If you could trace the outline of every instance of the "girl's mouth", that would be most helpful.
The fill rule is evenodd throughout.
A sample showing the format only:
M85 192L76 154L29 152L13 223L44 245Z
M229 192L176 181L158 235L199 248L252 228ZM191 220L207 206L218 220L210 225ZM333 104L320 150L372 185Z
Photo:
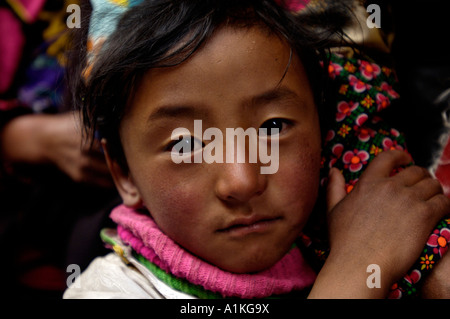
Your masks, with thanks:
M239 237L254 233L261 233L266 232L272 228L276 223L282 219L281 217L267 218L255 216L256 217L244 218L239 218L235 220L226 227L216 231L220 233L225 233L233 236L234 237Z

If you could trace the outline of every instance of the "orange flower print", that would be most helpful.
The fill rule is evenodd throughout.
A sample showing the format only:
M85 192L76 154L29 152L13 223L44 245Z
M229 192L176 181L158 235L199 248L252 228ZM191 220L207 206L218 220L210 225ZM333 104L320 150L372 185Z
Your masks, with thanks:
M367 108L370 108L373 104L375 102L370 95L367 95L361 102L361 104Z
M383 149L375 145L371 145L371 147L369 153L375 155L376 157L379 153L383 152Z
M435 262L433 260L434 255L427 256L429 255L427 254L426 253L425 257L421 257L420 265L422 263L421 270L426 269L431 269L433 265Z
M344 95L347 93L349 85L345 84L341 85L341 86L339 90L339 94Z
M351 63L348 60L344 66L344 69L350 73L354 73L356 70L356 69L355 65Z
M338 130L337 134L345 138L349 133L351 130L351 128L347 125L343 124L345 125L342 125L340 129Z

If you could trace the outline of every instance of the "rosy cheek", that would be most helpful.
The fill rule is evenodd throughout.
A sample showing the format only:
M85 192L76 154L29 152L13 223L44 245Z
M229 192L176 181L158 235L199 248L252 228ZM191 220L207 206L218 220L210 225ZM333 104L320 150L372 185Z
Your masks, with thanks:
M205 200L201 198L202 196L201 187L197 186L193 183L180 182L169 183L167 178L158 179L158 182L151 183L151 186L147 188L147 192L144 196L144 202L157 223L161 223L160 227L166 228L170 226L170 224L175 224L189 218L193 220L196 219L198 214L203 211L202 207L205 203Z
M320 159L320 152L303 153L299 153L294 156L288 156L280 159L280 168L276 177L278 182L283 184L281 196L289 203L295 203L295 206L306 207L312 207L316 200L319 183Z
M165 209L172 212L177 212L192 211L195 207L195 194L185 185L164 185L158 188L150 194L151 198L151 202L150 205Z

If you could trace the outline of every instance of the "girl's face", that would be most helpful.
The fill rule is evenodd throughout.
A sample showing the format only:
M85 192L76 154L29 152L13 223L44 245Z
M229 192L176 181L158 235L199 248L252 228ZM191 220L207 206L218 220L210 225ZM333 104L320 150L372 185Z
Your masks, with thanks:
M133 207L145 206L162 231L183 247L199 257L225 270L239 273L260 271L273 265L287 252L307 221L317 198L320 161L320 136L318 116L309 83L300 59L294 53L289 66L290 47L279 38L256 27L246 29L223 27L218 30L206 45L180 66L150 70L137 91L133 103L122 120L119 133L130 172L124 173L116 163L109 161L114 178L125 204ZM224 159L228 151L225 145L226 129L272 127L279 128L280 132L267 139L279 139L279 167L275 174L261 174L260 167L267 164L231 161L222 163L175 163L172 159L173 146L172 131L178 128L188 128L193 138L185 140L192 142L193 151L189 156L202 151L202 136L194 135L194 120L202 120L202 133L208 128L218 128L223 133ZM204 139L204 145L212 142Z

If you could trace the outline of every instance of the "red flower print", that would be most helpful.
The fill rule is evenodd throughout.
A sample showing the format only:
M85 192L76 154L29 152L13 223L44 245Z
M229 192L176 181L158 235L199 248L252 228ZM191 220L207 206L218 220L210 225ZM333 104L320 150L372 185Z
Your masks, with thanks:
M375 117L374 115L371 121L372 124L376 124L383 121L381 117L375 115Z
M419 270L415 269L408 275L408 274L404 276L404 279L411 284L414 284L418 282L421 278L421 272Z
M335 136L336 134L334 130L329 130L326 135L325 140L327 142L331 141Z
M349 169L351 173L352 172L357 172L362 169L363 165L367 164L367 160L368 161L370 156L369 153L363 150L355 150L353 151L348 151L344 153L343 157L343 161L345 165L344 167Z
M330 63L328 66L328 70L329 76L333 79L337 76L339 76L342 70L343 69L341 65L331 62Z
M341 121L351 114L359 105L358 103L354 103L353 101L348 102L348 104L346 101L342 101L337 104L337 109L338 111L336 115L336 121L340 122Z
M440 231L436 229L432 235L430 237L427 243L428 246L433 247L434 247L433 251L436 255L438 252L441 257L442 257L444 253L448 250L448 246L450 241L450 229L446 228L442 228Z
M379 92L376 96L377 110L380 111L384 109L390 105L390 101L389 98L384 95L380 93Z
M401 299L402 295L402 292L398 286L398 285L396 282L395 284L391 286L389 294L387 298L390 299Z
M390 85L386 82L384 82L380 85L380 89L387 93L391 98L399 98L399 94L393 89L391 85Z
M397 141L391 141L393 140L387 137L383 139L382 143L384 151L389 150L403 150L403 147L400 145L398 145Z
M367 142L371 139L370 138L375 136L376 132L372 129L365 127L360 127L356 125L354 126L354 130L358 138L361 142Z
M353 75L349 75L348 78L349 83L353 88L354 91L358 93L364 92L365 90L370 88L371 86L362 81L355 76Z
M336 144L332 147L332 152L334 156L339 157L341 156L344 149L344 146L342 144L338 143Z
M355 122L357 126L361 126L367 121L368 117L368 115L364 113L363 113L359 115L358 116L355 121Z
M391 128L390 133L392 135L395 137L399 137L400 136L400 132L397 130L393 128Z
M406 281L411 285L416 284L421 278L421 273L418 269L414 269L411 273L404 276L405 281ZM399 286L397 282L391 286L390 291L387 298L390 299L401 299L403 294L402 290Z
M361 61L360 67L360 71L363 77L367 79L367 80L371 80L379 75L381 71L380 67L376 64L373 64L366 61Z
M329 168L333 167L335 163L336 163L338 158L340 158L344 149L344 147L342 144L338 143L334 145L331 150L332 150L332 154L334 155L332 159L330 160L329 164Z

